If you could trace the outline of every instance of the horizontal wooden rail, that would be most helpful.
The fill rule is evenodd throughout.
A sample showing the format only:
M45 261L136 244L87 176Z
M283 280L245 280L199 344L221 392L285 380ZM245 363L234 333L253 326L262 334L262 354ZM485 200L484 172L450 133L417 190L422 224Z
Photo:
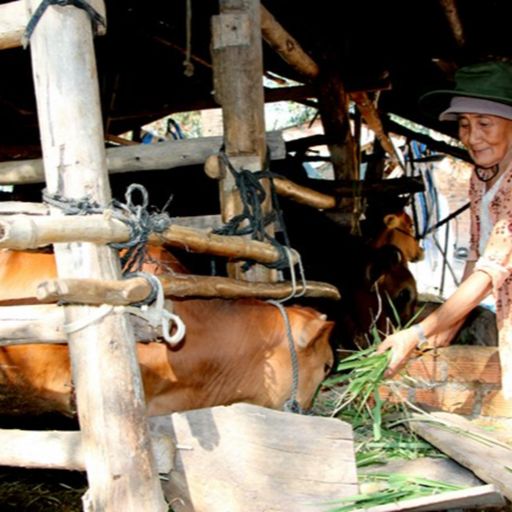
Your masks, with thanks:
M7 248L19 250L34 249L55 243L90 242L101 244L125 242L130 239L130 229L126 224L118 220L109 218L108 211L103 215L71 216L30 216L24 215L0 216L0 248ZM281 258L280 252L273 246L264 242L249 240L241 237L216 235L208 232L177 225L171 225L163 233L150 235L149 243L153 245L167 244L194 252L211 254L237 260L251 260L266 264L273 264Z
M162 170L185 166L202 165L210 155L218 153L223 143L223 137L213 136L161 142L157 144L139 144L106 149L107 165L110 174L140 171ZM29 160L0 162L0 185L37 183L44 183L44 171L42 159ZM273 131L266 134L266 141L269 148L271 160L285 159L286 155L285 144L280 131Z
M144 301L151 294L151 284L141 276L129 279L116 281L104 281L92 279L58 279L45 281L39 284L36 291L36 298L41 302L52 302L63 301L82 304L99 304L126 305L131 303ZM272 283L246 282L224 277L212 276L202 276L178 274L166 274L158 276L163 288L165 296L185 298L189 297L234 299L243 298L257 298L282 299L291 295L294 290L290 282ZM297 284L295 292L308 297L338 300L342 297L337 288L331 284L316 282L307 282L305 289L301 283Z

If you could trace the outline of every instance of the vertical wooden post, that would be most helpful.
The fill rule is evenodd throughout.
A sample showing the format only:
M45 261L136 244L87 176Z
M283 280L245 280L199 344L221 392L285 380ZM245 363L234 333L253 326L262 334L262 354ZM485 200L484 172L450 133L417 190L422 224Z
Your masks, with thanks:
M212 56L214 72L214 85L216 100L222 105L225 152L236 168L257 171L263 168L266 151L264 114L263 75L260 0L219 0L220 15L212 17ZM240 198L232 175L227 171L220 183L221 208L224 222L241 212ZM243 273L239 265L229 265L228 270L230 276L239 279L258 281L271 281L277 279L277 272L258 265L247 272ZM268 194L262 211L269 212L271 208L268 180L264 180L263 185ZM268 233L273 235L273 227L269 227Z
M92 322L86 327L68 336L89 487L84 503L85 510L136 512L144 510L167 511L150 446L140 374L136 357L134 334L124 315L111 314L100 321ZM96 66L90 20L85 11L74 7L49 7L37 25L30 44L47 186L48 191L69 198L79 198L86 195L104 205L108 203L110 195L104 145ZM120 277L118 257L109 247L86 243L55 244L59 277L94 277L102 279L116 279ZM93 316L97 308L65 306L65 315L67 323ZM27 0L29 11L34 11L40 0ZM58 215L63 213L53 209L52 214Z
M341 180L359 180L358 159L356 153L356 146L351 131L348 112L349 97L345 90L343 81L337 72L331 70L322 73L318 79L319 97L319 105L322 122L327 139L335 178ZM340 205L345 214L344 223L350 224L353 231L357 232L358 218L360 214L360 199L355 196L351 198L346 198L341 201Z

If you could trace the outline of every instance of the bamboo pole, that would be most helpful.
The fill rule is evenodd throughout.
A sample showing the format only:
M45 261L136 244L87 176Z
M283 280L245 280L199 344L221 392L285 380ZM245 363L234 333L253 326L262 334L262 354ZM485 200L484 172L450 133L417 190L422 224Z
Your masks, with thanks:
M214 87L216 99L222 107L225 151L233 166L238 170L242 168L251 171L258 171L264 168L266 152L263 85L261 79L263 72L260 5L259 0L219 0L220 14L212 17L212 58L214 73ZM219 184L222 217L225 223L243 211L239 191L236 186L234 177L228 172ZM235 279L255 281L277 281L277 271L256 265L246 272L238 265L228 265L228 274ZM262 206L262 215L266 215L272 209L270 190L268 179L260 181L267 194ZM270 236L274 236L274 225L266 226L266 231Z
M289 296L293 293L302 294L306 297L323 298L334 300L340 300L340 294L336 287L327 283L313 282L307 282L305 288L300 281L294 289L291 282L271 283L244 282L228 278L216 276L201 276L178 274L164 274L157 276L162 284L165 296L185 298L190 297L235 299L244 298L259 298L282 299ZM36 299L42 303L61 301L84 304L99 304L126 305L131 303L144 301L151 293L151 286L145 278L137 277L129 279L105 281L90 279L59 279L43 281L38 286L36 290Z
M107 165L110 174L144 171L163 170L186 166L203 164L210 155L217 154L223 143L222 137L214 136L198 138L168 141L153 145L139 144L106 149ZM33 159L4 162L0 162L0 184L24 184L44 182L44 168L42 159ZM280 131L272 131L267 134L266 138L271 158L276 160L286 158L285 144Z
M112 242L127 242L130 238L130 229L125 223L111 218L107 215L71 216L58 217L46 216L29 216L21 215L0 217L0 248L7 248L19 250L33 249L54 243L87 242L106 244ZM236 236L223 236L183 226L172 225L162 233L149 235L149 243L155 245L167 244L195 252L212 254L238 260L253 260L262 263L275 263L282 255L273 245Z
M149 439L140 371L136 356L134 334L126 316L112 314L69 335L69 348L89 486L84 502L84 508L89 511L109 511L138 512L142 510L163 511L168 509L163 496ZM32 64L47 188L50 193L69 198L89 197L102 205L108 204L111 198L105 154L97 73L90 19L85 11L72 6L49 6L39 21L30 41ZM115 279L121 277L118 256L111 248L90 243L70 243L54 245L59 277L96 277L102 279ZM71 323L93 314L97 310L91 307L65 306L66 322ZM32 13L38 6L39 0L26 0ZM57 210L52 212L56 217L62 214Z

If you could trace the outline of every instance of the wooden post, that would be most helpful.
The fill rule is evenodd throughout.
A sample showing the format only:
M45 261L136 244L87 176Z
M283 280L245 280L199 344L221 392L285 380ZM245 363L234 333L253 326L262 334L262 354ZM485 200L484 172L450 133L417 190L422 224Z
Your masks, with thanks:
M140 374L136 357L133 331L125 315L109 315L68 337L89 488L84 500L84 508L89 511L167 511L163 497L150 444ZM105 206L111 198L105 155L96 66L90 20L85 11L74 7L50 6L35 28L30 44L47 187L49 193L57 193L68 198L90 197ZM101 279L116 279L120 277L120 268L117 256L111 248L90 243L55 244L58 273L60 277L93 277ZM95 313L96 308L66 306L66 321L71 322ZM39 4L39 0L26 0L32 13ZM55 210L51 214L62 215L61 211Z
M212 56L214 72L214 85L216 100L222 105L223 113L224 141L226 154L237 170L242 168L252 171L257 171L263 168L266 152L264 117L264 100L262 78L263 74L260 6L259 0L220 0L220 15L212 17ZM242 211L239 194L236 188L234 178L227 171L220 183L221 211L225 222ZM242 272L240 264L227 266L230 277L253 281L277 281L277 272L257 265L247 272ZM268 180L263 184L268 195L263 207L263 213L269 212L271 208ZM269 227L268 232L273 236L273 228Z

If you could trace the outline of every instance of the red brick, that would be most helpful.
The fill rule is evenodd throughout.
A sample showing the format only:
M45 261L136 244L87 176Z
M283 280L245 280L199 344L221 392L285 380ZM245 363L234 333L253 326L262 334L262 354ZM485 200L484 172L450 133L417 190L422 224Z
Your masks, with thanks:
M476 394L475 390L452 384L444 384L444 385L429 389L416 389L415 393L414 402L420 406L425 406L429 408L466 415L472 414L475 402Z
M495 391L491 391L484 396L482 400L482 404L480 414L484 416L503 417L512 418L512 400L506 400L503 395L501 390L497 390Z
M445 381L447 373L446 363L435 354L434 351L429 351L423 355L410 361L406 368L406 372L413 380L417 379L421 381L425 381L434 383Z
M490 384L495 384L499 385L501 382L501 372L498 348L494 347L464 346L457 346L456 345L439 350L439 358L443 360L446 364L448 369L448 381L459 382Z
M408 399L410 388L403 386L392 386L392 388L389 386L384 384L379 387L379 393L382 401L386 402L395 403L400 403L404 399Z

